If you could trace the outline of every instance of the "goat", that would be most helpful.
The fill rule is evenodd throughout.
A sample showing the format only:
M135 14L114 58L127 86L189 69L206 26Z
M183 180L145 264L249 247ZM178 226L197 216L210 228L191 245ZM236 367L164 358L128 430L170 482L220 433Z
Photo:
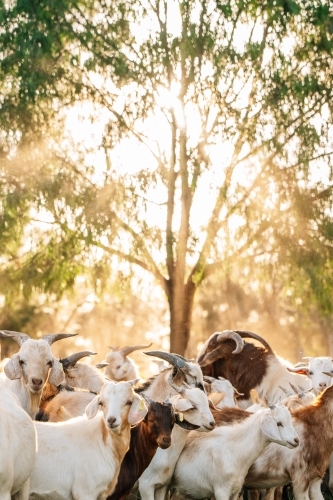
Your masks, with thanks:
M39 416L38 420L52 422L59 422L67 420L71 418L83 415L85 411L86 406L95 398L96 394L88 391L78 390L75 391L61 390L58 394L47 403L43 411Z
M181 422L182 426L175 426L172 432L172 444L165 452L158 449L149 466L143 473L139 479L138 483L138 487L142 500L164 500L167 491L172 478L174 468L185 443L189 431L193 429L193 424L203 432L211 431L215 426L215 422L212 414L209 408L208 398L202 390L198 388L192 388L187 385L181 388L174 386L174 390L179 393L171 397L171 401L175 411L181 412Z
M294 373L290 373L287 369L288 363L275 355L273 351L267 342L259 336L251 332L235 330L234 332L243 338L252 338L261 342L265 348L257 347L251 343L244 342L242 351L233 351L234 344L231 339L225 339L220 332L214 333L207 341L198 355L197 362L201 366L203 374L217 378L220 376L227 378L238 391L243 394L237 401L239 406L245 408L252 404L250 396L250 390L255 388L262 399L266 397L271 403L277 403L280 396L279 385L288 389L290 382L296 385L300 384L304 386L308 389L311 385L307 378L301 375Z
M228 380L221 377L217 379L208 376L204 376L205 388L208 395L209 399L215 407L219 409L225 407L236 407L236 398L242 395L232 385Z
M323 390L331 384L331 379L333 376L333 365L332 358L328 357L306 357L302 359L308 360L308 363L300 363L292 367L287 367L288 371L293 372L299 374L306 375L311 381L313 391L317 397Z
M128 346L122 348L116 347L108 347L112 350L106 355L106 361L108 364L105 369L105 376L110 379L117 381L123 381L130 380L136 378L140 378L139 372L137 366L131 358L128 358L128 355L132 352L140 349L149 348L152 344L147 345Z
M292 384L290 384L295 394L293 394L285 389L281 387L281 390L288 396L280 402L289 409L289 411L297 410L301 406L306 406L312 403L316 396L312 390L304 391L304 389L300 387L299 389Z
M171 444L171 433L175 423L179 417L174 411L171 403L161 403L153 401L149 398L145 398L149 405L146 417L135 427L131 429L130 447L122 462L116 487L114 491L108 498L108 500L122 500L129 495L135 483L139 478L143 472L149 465L155 454L158 447L162 449L168 448Z
M8 389L0 386L0 444L1 448L0 459L0 496L1 500L11 500L11 498L19 500L28 500L30 485L29 479L34 463L36 455L36 432L32 420L22 408L16 395Z
M133 381L116 383L112 381L105 382L100 393L86 406L85 415L58 424L35 422L38 439L38 450L35 464L30 479L30 500L46 497L50 500L54 500L74 498L76 500L103 500L111 494L116 484L122 460L128 450L130 441L130 427L139 423L147 413L147 409L143 399L134 393L132 386L137 380Z
M236 500L241 490L246 473L252 464L269 443L273 442L291 449L298 446L299 440L292 423L291 415L285 407L272 405L269 409L265 409L253 414L241 423L226 427L218 427L208 435L201 435L196 432L190 433L183 450L176 465L173 482L173 487L182 495L196 499L204 499L213 497L217 500Z
M170 392L170 383L180 386L184 382L193 387L197 387L204 391L204 383L202 371L198 363L189 361L181 355L159 351L150 351L143 354L160 358L168 363L172 366L150 378L137 389L138 392L142 392L155 400L163 401L167 397ZM234 339L236 343L236 347L235 351L238 352L242 349L244 342L240 336L231 331L226 331L221 334L220 342L230 339Z
M332 425L333 411L333 386L330 386L309 405L301 407L291 412L296 430L300 437L300 446L293 451L278 447L274 443L267 447L250 468L245 480L245 487L253 489L271 488L284 485L292 482L295 500L308 500L309 498L318 500L323 498L320 489L321 480L327 468L333 448L333 429Z
M20 346L20 351L12 356L4 368L4 374L1 375L3 385L14 392L18 397L23 409L34 419L38 411L42 390L47 380L52 384L56 386L60 384L64 381L64 375L61 363L53 356L50 347L54 342L59 340L77 335L60 333L45 335L39 340L32 340L29 335L24 333L5 331L0 331L0 336L5 338L12 337Z

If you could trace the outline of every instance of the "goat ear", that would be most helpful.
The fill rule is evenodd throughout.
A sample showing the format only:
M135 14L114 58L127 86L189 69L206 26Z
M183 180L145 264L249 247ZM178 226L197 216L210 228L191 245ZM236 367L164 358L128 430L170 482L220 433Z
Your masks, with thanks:
M65 378L65 377L62 364L55 358L53 358L53 365L50 371L49 378L48 380L52 385L57 386L64 382Z
M147 407L144 400L139 395L135 394L130 410L128 416L128 421L131 425L135 425L137 424L144 419L148 411Z
M7 377L12 380L19 379L21 378L22 374L21 367L19 362L20 358L18 353L17 353L12 356L12 357L4 367L4 371Z
M178 396L174 399L173 403L176 410L181 412L186 411L190 409L193 409L193 406L191 402L185 398L183 398L179 396Z
M281 438L277 425L275 418L270 414L269 413L265 413L265 414L261 416L260 423L261 428L263 432L270 441L273 442L283 445L287 444Z
M97 396L86 406L85 413L88 419L91 419L95 417L99 409L99 396Z

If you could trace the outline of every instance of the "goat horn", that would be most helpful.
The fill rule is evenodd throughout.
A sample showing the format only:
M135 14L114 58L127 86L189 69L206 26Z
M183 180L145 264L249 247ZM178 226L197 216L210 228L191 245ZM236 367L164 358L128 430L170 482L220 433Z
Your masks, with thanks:
M292 396L293 394L285 388L281 386L278 386L286 395L288 397Z
M232 353L233 354L237 354L242 351L244 346L244 342L241 336L237 332L230 330L226 330L222 332L215 332L217 333L217 337L216 339L218 344L222 343L223 342L227 339L231 339L235 341L236 345L236 347Z
M108 363L98 363L100 364L96 364L95 367L99 369L102 369L106 367L107 365L108 367Z
M77 362L82 358L88 356L95 355L98 353L87 351L82 351L73 354L65 358L59 360L62 364L64 369L66 369L70 367L70 366L74 367Z
M153 344L151 342L149 345L145 345L129 346L119 349L119 352L125 357L129 354L136 350L138 350L148 348Z
M184 393L186 389L183 387L179 387L175 385L171 382L169 381L170 386L177 392L181 394L185 394Z
M304 396L304 392L299 390L297 387L290 382L289 383L289 384L293 390L297 395L301 397Z
M243 396L244 394L245 393L241 393L233 386L234 393L239 396Z
M28 334L14 331L2 330L0 332L0 337L5 338L13 338L20 346L26 341L31 339L31 338Z
M146 394L143 393L141 394L144 399L145 399L148 404L151 404L155 402L153 399L146 395Z
M240 335L242 339L245 338L253 338L251 339L256 340L259 342L271 353L273 353L273 351L271 347L267 342L267 341L260 336L252 332L248 331L235 330L233 331Z
M327 372L321 372L324 374L328 376L333 377L333 373Z
M53 334L48 334L43 336L42 339L49 343L49 345L51 345L55 342L59 340L75 336L79 335L77 334L72 334L60 333L57 333Z
M148 351L150 352L145 352L143 353L150 356L154 356L162 359L166 361L172 365L180 369L183 369L187 367L188 363L186 359L179 355L173 353L169 353L162 351Z
M308 370L308 365L303 364L303 365L296 366L292 367L293 368L287 366L287 369L289 372L296 373L302 370Z
M120 349L120 347L118 346L107 346L108 348L114 351L116 351Z

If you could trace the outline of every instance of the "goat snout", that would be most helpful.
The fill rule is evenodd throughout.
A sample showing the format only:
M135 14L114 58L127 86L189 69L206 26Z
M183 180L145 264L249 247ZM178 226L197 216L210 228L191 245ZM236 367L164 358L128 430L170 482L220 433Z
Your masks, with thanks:
M118 425L114 425L116 421L116 418L114 417L109 417L108 420L108 424L110 428L118 427L116 426Z
M324 390L327 386L327 383L325 382L320 382L319 385L320 390Z
M211 430L215 428L216 424L214 420L210 422L205 426L208 430Z
M171 443L171 438L169 437L164 437L161 439L159 439L157 443L158 443L159 447L163 449L164 450L165 448L169 448L169 447Z
M42 379L32 378L31 381L34 389L36 390L40 390L42 387L43 383Z

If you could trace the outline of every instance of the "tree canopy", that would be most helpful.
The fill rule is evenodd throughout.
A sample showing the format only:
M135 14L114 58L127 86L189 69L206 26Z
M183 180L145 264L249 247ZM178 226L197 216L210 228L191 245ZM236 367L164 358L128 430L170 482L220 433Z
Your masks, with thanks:
M0 6L0 83L2 94L0 121L1 163L0 237L3 263L2 282L6 295L22 290L27 297L35 289L60 295L74 284L76 277L88 272L97 290L102 290L115 268L123 281L131 272L142 278L142 272L151 274L164 291L170 310L170 350L184 354L190 335L194 294L203 281L218 270L227 276L241 267L249 282L257 280L302 298L308 304L315 302L323 313L331 314L332 260L332 83L333 13L329 0L259 0L164 0L88 1L20 0Z

